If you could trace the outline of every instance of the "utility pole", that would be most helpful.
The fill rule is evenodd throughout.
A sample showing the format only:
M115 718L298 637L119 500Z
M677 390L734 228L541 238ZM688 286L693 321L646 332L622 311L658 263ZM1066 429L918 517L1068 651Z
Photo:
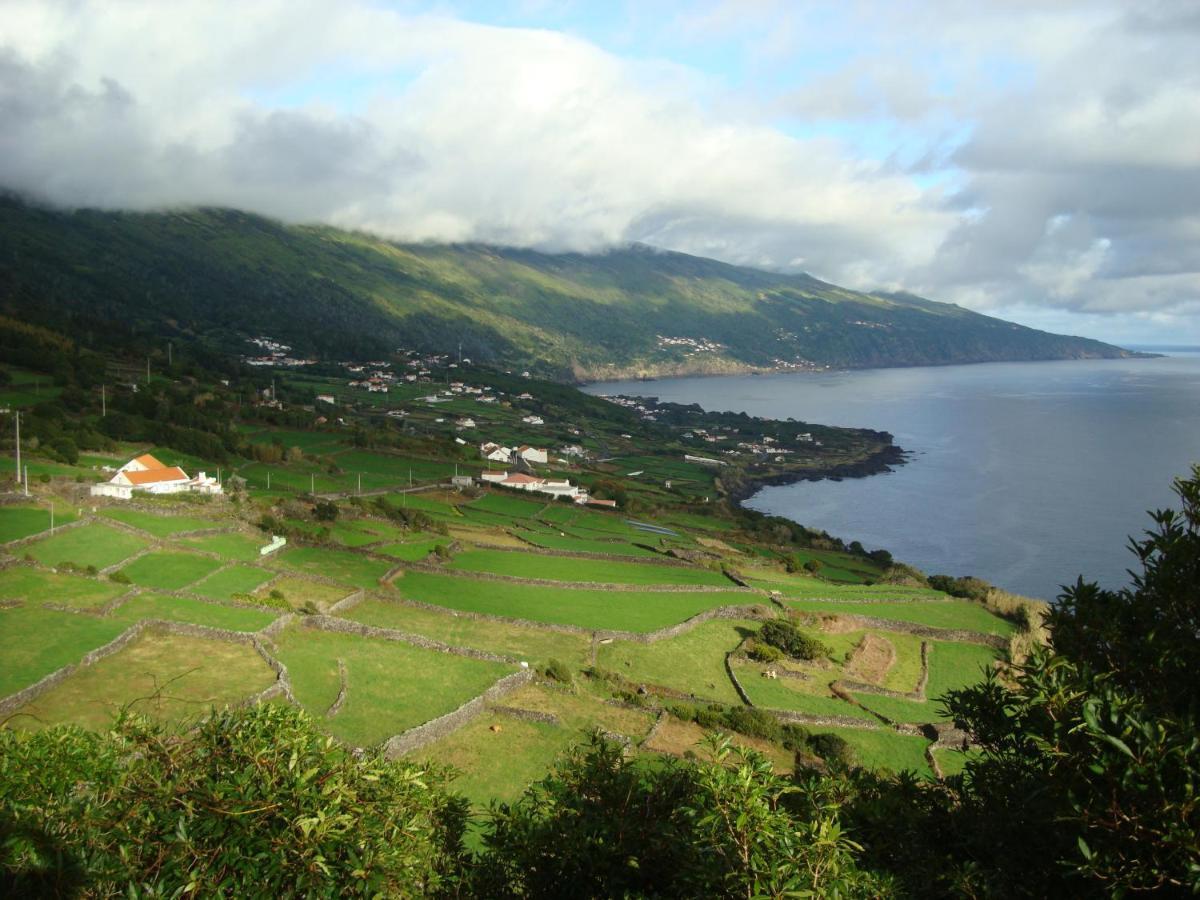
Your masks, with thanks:
M357 493L361 496L361 473L358 473L357 480Z
M21 469L20 446L20 413L17 409L15 412L16 434L16 470L18 482L20 481L22 469Z
M315 473L310 473L310 494L315 497Z
M27 498L29 495L28 470L27 464L24 468L24 493Z
M267 489L269 492L270 488L270 480L271 474L269 470L268 469L266 474L267 478Z

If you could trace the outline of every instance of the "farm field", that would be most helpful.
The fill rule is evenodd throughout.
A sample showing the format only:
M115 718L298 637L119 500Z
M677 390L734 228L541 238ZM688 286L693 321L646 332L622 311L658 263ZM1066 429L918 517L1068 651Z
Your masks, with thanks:
M211 709L237 703L275 683L275 673L250 645L150 631L116 653L78 671L18 711L23 728L38 729L62 723L72 723L97 730L105 727L123 706L165 722L204 715Z
M127 586L100 579L55 573L26 566L11 566L0 571L0 599L22 600L34 607L49 602L83 608L98 607L126 592Z
M163 551L149 553L140 557L120 570L131 582L140 586L164 590L179 590L205 577L220 567L222 563L210 557L184 552Z
M1016 630L1013 624L990 613L981 606L968 601L904 602L845 603L786 599L789 608L800 611L827 614L854 615L911 622L937 628L964 630L1007 637Z
M347 611L345 617L363 624L426 636L451 645L491 651L543 665L551 659L557 659L573 667L581 667L587 662L589 643L588 637L491 621L480 621L446 612L436 612L400 603L377 600L368 600Z
M355 590L349 586L341 587L292 576L284 575L267 587L256 592L260 595L269 590L279 591L290 604L298 607L310 602L322 610L343 599Z
M404 643L292 626L276 639L280 661L288 666L297 699L316 716L323 716L338 696L341 684L337 660L342 658L349 678L346 699L339 713L325 722L332 734L356 746L372 746L400 732L448 712L487 689L502 676L516 671L516 667L426 650Z
M49 529L51 516L48 508L29 506L0 506L0 544L38 534ZM74 521L76 515L68 508L60 506L55 510L54 520L56 527Z
M758 663L750 664L738 661L731 661L740 682L755 706L821 716L830 715L845 716L872 722L876 721L870 714L845 701L833 696L828 687L828 682L835 679L830 678L824 682L815 677L810 680L782 677L771 679L761 676L764 666Z
M180 533L220 527L222 523L217 520L175 515L161 515L145 512L141 510L115 507L102 510L101 515L147 532L157 537L168 537Z
M274 577L275 573L256 567L240 565L233 565L216 572L193 585L191 590L202 595L228 599L235 594L249 594Z
M387 562L348 552L314 547L293 547L269 557L283 567L336 580L356 587L373 590L381 588L379 580L392 568Z
M136 536L101 523L89 523L65 530L26 546L22 549L43 565L57 566L67 562L82 567L94 566L101 569L114 565L145 549L147 542Z
M819 730L839 735L853 746L858 762L865 767L895 771L910 770L927 777L932 777L932 772L925 757L925 752L928 742L923 738L901 734L882 727L872 730L866 729L835 727L824 727Z
M735 649L745 637L757 630L759 623L748 620L731 620L723 619L703 623L679 636L649 644L618 641L600 647L597 654L598 666L637 683L658 685L735 706L741 702L725 670L725 654Z
M279 616L279 612L246 608L165 595L142 593L121 604L105 621L112 621L126 627L146 619L155 619L188 623L237 631L250 632L258 631Z
M488 581L422 572L408 571L393 584L407 598L452 609L557 624L574 625L585 628L645 632L675 624L713 607L752 605L761 599L752 594L736 592L644 592L563 588Z
M457 553L447 568L458 571L488 573L523 578L579 582L647 585L732 586L731 582L721 573L699 568L646 564L629 562L515 553L491 550L475 550Z
M253 562L263 558L259 552L260 548L268 543L267 538L257 539L242 533L224 533L183 539L180 546L190 546L202 551L217 554L228 561Z
M655 551L629 542L567 537L562 535L538 533L528 533L522 535L528 542L542 548L581 553L611 554L629 556L655 558L660 555Z
M128 626L118 620L46 610L29 604L13 608L0 608L0 686L0 696L5 696L30 685L67 664L77 663L86 653L110 641Z

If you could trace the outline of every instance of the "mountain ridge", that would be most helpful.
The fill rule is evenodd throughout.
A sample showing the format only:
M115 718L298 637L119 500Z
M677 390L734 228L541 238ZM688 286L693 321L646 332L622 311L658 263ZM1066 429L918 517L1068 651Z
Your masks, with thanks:
M55 210L8 197L0 200L0 311L39 323L54 323L101 344L109 334L180 337L233 347L252 334L270 334L308 353L334 357L382 355L398 346L443 351L461 344L464 354L481 361L531 369L562 380L573 380L1127 356L1132 353L1091 339L1054 335L909 294L852 291L802 273L776 273L637 244L593 254L546 252L481 244L403 244L323 225L287 225L252 213L212 207L150 213Z

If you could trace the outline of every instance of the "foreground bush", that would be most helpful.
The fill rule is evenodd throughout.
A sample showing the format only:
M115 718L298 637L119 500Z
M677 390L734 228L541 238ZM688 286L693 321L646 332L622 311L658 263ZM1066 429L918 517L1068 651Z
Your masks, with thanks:
M617 746L595 737L590 745L577 747L517 802L495 806L484 840L486 846L471 888L476 895L503 897L700 897L877 896L887 893L888 882L856 867L857 847L843 832L825 780L816 776L801 786L773 774L769 761L753 751L737 753L725 742L713 742L713 762L659 764L627 759Z
M355 759L318 731L306 713L277 704L220 713L182 735L133 716L122 717L107 736L64 727L35 733L0 730L0 894L11 896L137 895L312 896L427 895L458 874L465 807L442 791L442 774L374 757Z

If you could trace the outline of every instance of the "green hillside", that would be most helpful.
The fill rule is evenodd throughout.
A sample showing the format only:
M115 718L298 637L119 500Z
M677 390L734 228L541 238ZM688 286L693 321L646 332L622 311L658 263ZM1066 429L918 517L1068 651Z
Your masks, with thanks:
M49 210L9 198L0 201L0 311L27 321L53 325L96 347L165 334L234 349L246 335L265 333L293 344L299 351L338 355L382 354L399 346L442 351L459 345L474 360L533 368L558 378L596 379L605 377L728 372L778 368L905 366L965 362L1119 356L1126 352L1100 342L1054 335L908 295L861 294L802 275L771 273L639 245L598 255L548 253L478 245L401 245L328 227L290 226L234 210L202 209L150 214Z

